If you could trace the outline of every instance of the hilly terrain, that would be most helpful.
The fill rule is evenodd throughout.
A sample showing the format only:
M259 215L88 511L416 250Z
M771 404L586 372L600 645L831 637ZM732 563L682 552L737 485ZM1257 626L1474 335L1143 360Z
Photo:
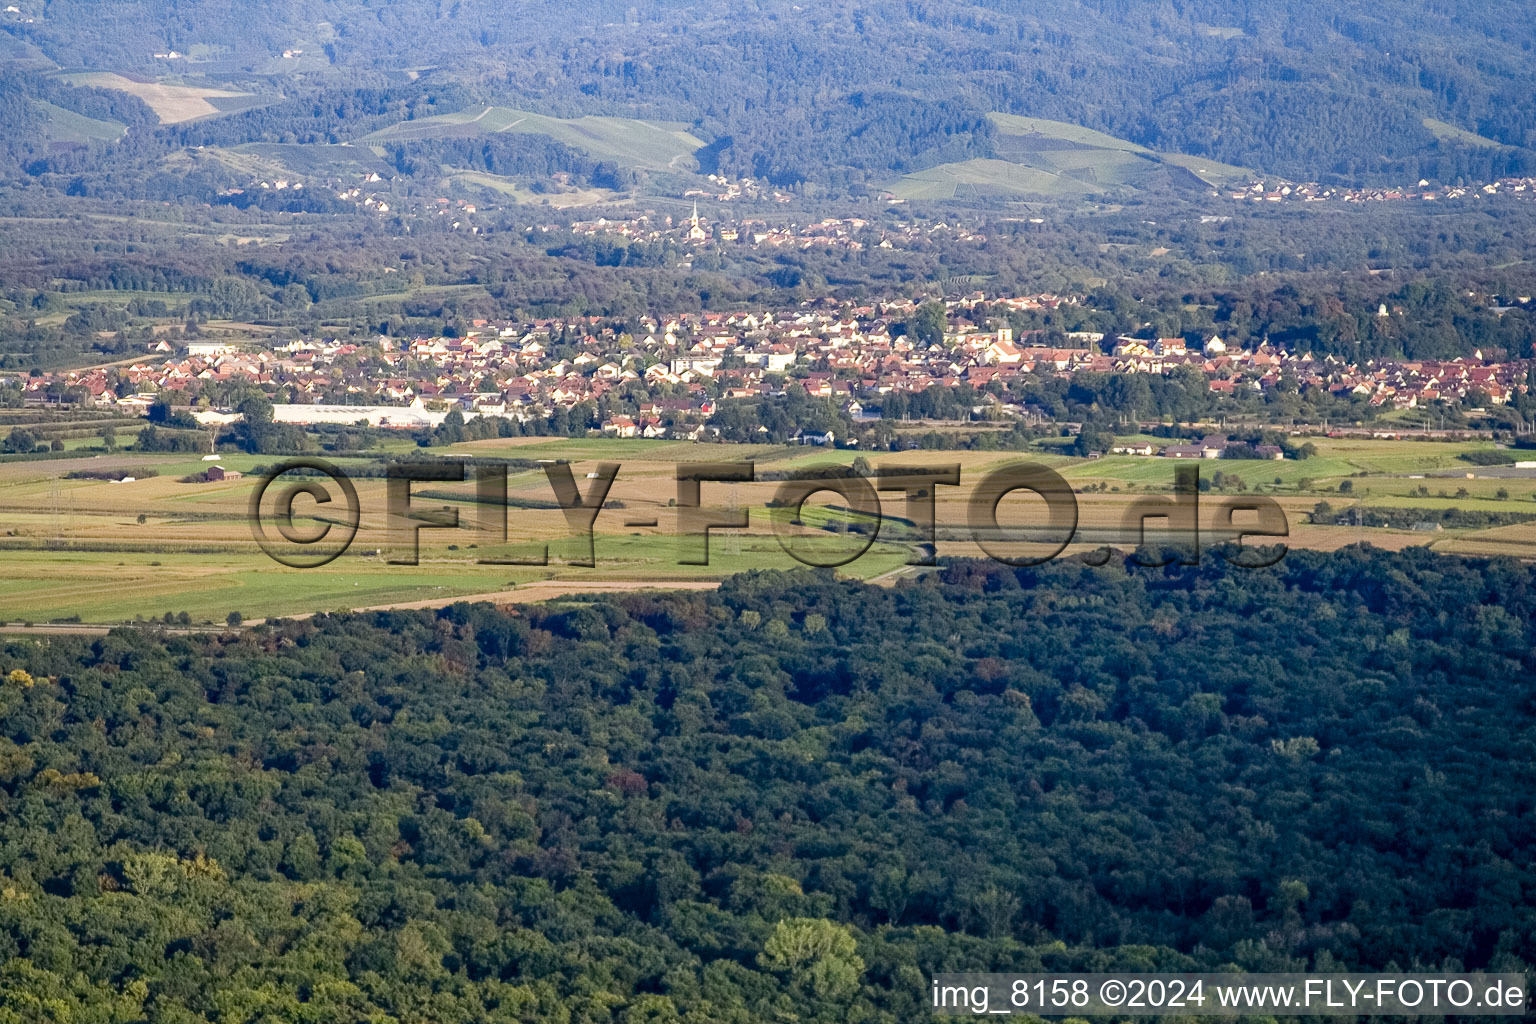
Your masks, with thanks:
M989 116L997 131L993 157L946 163L902 176L885 186L892 196L905 199L931 199L1013 197L1067 198L1097 196L1124 191L1209 189L1214 184L1230 180L1252 180L1256 171L1180 154L1162 154L1100 132L1057 121L994 113Z
M126 131L126 126L118 122L91 118L77 112L43 100L37 100L35 108L45 124L43 131L48 139L70 143L83 144L92 141L112 141L122 137Z
M471 138L502 133L537 134L582 151L599 160L615 160L640 169L660 171L689 171L698 169L695 154L706 144L689 133L686 124L671 122L650 122L628 118L588 116L572 119L562 119L504 107L490 106L399 123L366 136L361 141L372 144L454 138Z
M144 100L162 124L173 124L205 117L212 117L249 106L252 96L248 93L217 88L125 76L120 74L91 72L61 75L60 79L68 84L115 90Z
M896 6L763 0L725 7L675 2L444 4L435 0L278 2L252 7L227 0L24 1L1 22L15 77L55 66L126 77L160 115L164 144L355 140L420 117L498 112L604 159L627 155L636 167L675 168L678 155L711 172L851 192L945 166L928 184L1030 191L1061 177L1095 189L1145 180L1141 163L1103 155L1022 157L1014 131L989 112L1079 125L1172 158L1178 155L1302 179L1353 182L1495 178L1536 168L1536 35L1524 4L1508 0L1468 6L1416 0L1392 8L1351 0L1305 15L1278 0L1168 4L1063 0L1011 5L940 0ZM239 137L213 141L180 128L211 106ZM337 122L347 92L389 98L358 124ZM278 105L266 116L228 116L243 93ZM633 145L622 137L633 120L657 127L654 138ZM205 84L177 86L167 75Z

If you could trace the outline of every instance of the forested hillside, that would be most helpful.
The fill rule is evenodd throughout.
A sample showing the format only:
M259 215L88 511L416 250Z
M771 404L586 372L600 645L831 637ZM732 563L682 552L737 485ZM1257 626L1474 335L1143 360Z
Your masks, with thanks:
M803 573L737 576L715 594L627 597L589 604L320 617L223 636L163 638L123 630L101 639L10 640L0 657L0 1021L86 1020L215 1021L914 1021L933 970L1416 967L1525 969L1536 956L1529 902L1536 839L1533 650L1536 577L1527 565L1355 550L1332 555L1294 552L1274 570L1051 567L1023 570L966 562L888 590Z
M669 119L692 123L721 171L841 189L946 161L991 155L990 111L1060 119L1150 146L1304 179L1484 179L1530 170L1536 145L1536 68L1528 6L1514 0L1465 5L1422 0L1388 6L1353 0L1312 9L1272 0L1145 3L1126 0L1040 0L1028 4L923 0L899 4L754 2L715 6L671 0L496 4L423 0L248 4L227 0L52 0L28 0L1 25L21 44L63 65L226 76L290 99L351 85L361 73L413 89L453 82L490 101L561 116L600 114ZM303 134L303 109L284 130ZM173 63L153 57L172 49L183 56ZM308 111L324 124L329 103ZM403 70L424 75L410 85Z

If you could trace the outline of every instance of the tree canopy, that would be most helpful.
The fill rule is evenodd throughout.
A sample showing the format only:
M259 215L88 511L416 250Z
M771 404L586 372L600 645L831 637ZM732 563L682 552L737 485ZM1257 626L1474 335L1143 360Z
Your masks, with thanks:
M1524 564L1354 549L1334 554L1295 551L1274 569L1055 565L1027 570L963 561L890 589L836 580L829 573L747 573L710 594L647 595L506 609L460 604L439 611L327 615L221 635L173 637L122 629L102 638L7 639L0 670L0 1021L730 1021L913 1021L934 970L1469 968L1523 969L1532 962L1533 621L1536 575Z

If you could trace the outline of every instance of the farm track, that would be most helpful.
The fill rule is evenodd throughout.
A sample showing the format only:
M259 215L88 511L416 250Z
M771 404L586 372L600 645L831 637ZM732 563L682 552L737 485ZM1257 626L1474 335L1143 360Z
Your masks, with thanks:
M433 609L459 603L531 603L584 594L621 593L643 590L674 591L713 591L721 585L718 580L598 581L564 581L552 580L529 583L516 588L479 594L437 597L420 600L354 608L355 612ZM280 617L305 620L310 614ZM250 625L260 625L268 620L251 620Z

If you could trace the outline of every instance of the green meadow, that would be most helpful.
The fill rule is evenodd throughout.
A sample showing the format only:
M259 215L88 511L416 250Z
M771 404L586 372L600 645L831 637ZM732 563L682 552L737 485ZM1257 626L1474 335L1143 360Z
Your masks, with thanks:
M196 621L220 621L233 610L249 618L456 598L568 583L639 585L717 580L740 570L794 567L774 533L794 534L813 551L846 554L861 542L843 531L851 517L836 493L821 491L793 521L790 510L768 506L782 486L763 474L848 465L861 454L851 450L593 437L492 439L432 451L476 457L571 461L581 487L598 462L618 462L622 468L596 525L596 567L569 564L582 554L538 468L509 473L508 545L494 548L475 530L484 509L473 502L474 483L414 486L414 507L457 506L463 529L420 531L421 565L391 565L399 551L384 519L385 484L377 478L356 479L364 519L352 550L325 568L302 570L283 568L258 550L247 517L255 477L209 484L182 482L211 465L196 455L155 455L119 452L61 461L0 463L0 619L43 621L77 616L86 622L117 622L187 611ZM1458 456L1488 444L1318 438L1314 457L1303 460L1200 460L1202 479L1224 481L1207 493L1262 492L1280 500L1292 524L1291 544L1328 547L1363 539L1358 530L1307 525L1307 514L1316 503L1536 514L1536 479L1493 479ZM1083 525L1116 522L1135 495L1170 491L1179 462L1159 457L1113 456L1087 460L1063 454L1058 438L1027 452L925 450L864 455L873 466L960 465L962 483L939 494L944 555L978 555L964 536L964 498L980 479L1000 466L1022 460L1053 467L1077 490ZM709 566L679 565L686 543L673 535L677 464L698 461L739 462L752 458L759 467L757 483L704 485L705 506L747 508L753 520L749 531L714 533ZM1451 530L1416 536L1378 529L1363 538L1390 544L1423 543L1460 550L1536 556L1536 530L1519 525L1482 530ZM890 525L863 555L838 571L862 578L881 576L904 566L906 529ZM528 557L547 544L553 559L548 567L481 565L481 557ZM282 457L220 454L219 465L247 474ZM126 483L65 477L78 469L110 469L140 478ZM416 450L409 436L380 446L396 453ZM889 515L900 516L897 495L880 498ZM68 440L77 449L100 443L91 436ZM372 460L339 457L343 469ZM295 507L301 520L325 511ZM119 427L120 442L129 443L133 429ZM1027 519L1027 505L1009 506Z

